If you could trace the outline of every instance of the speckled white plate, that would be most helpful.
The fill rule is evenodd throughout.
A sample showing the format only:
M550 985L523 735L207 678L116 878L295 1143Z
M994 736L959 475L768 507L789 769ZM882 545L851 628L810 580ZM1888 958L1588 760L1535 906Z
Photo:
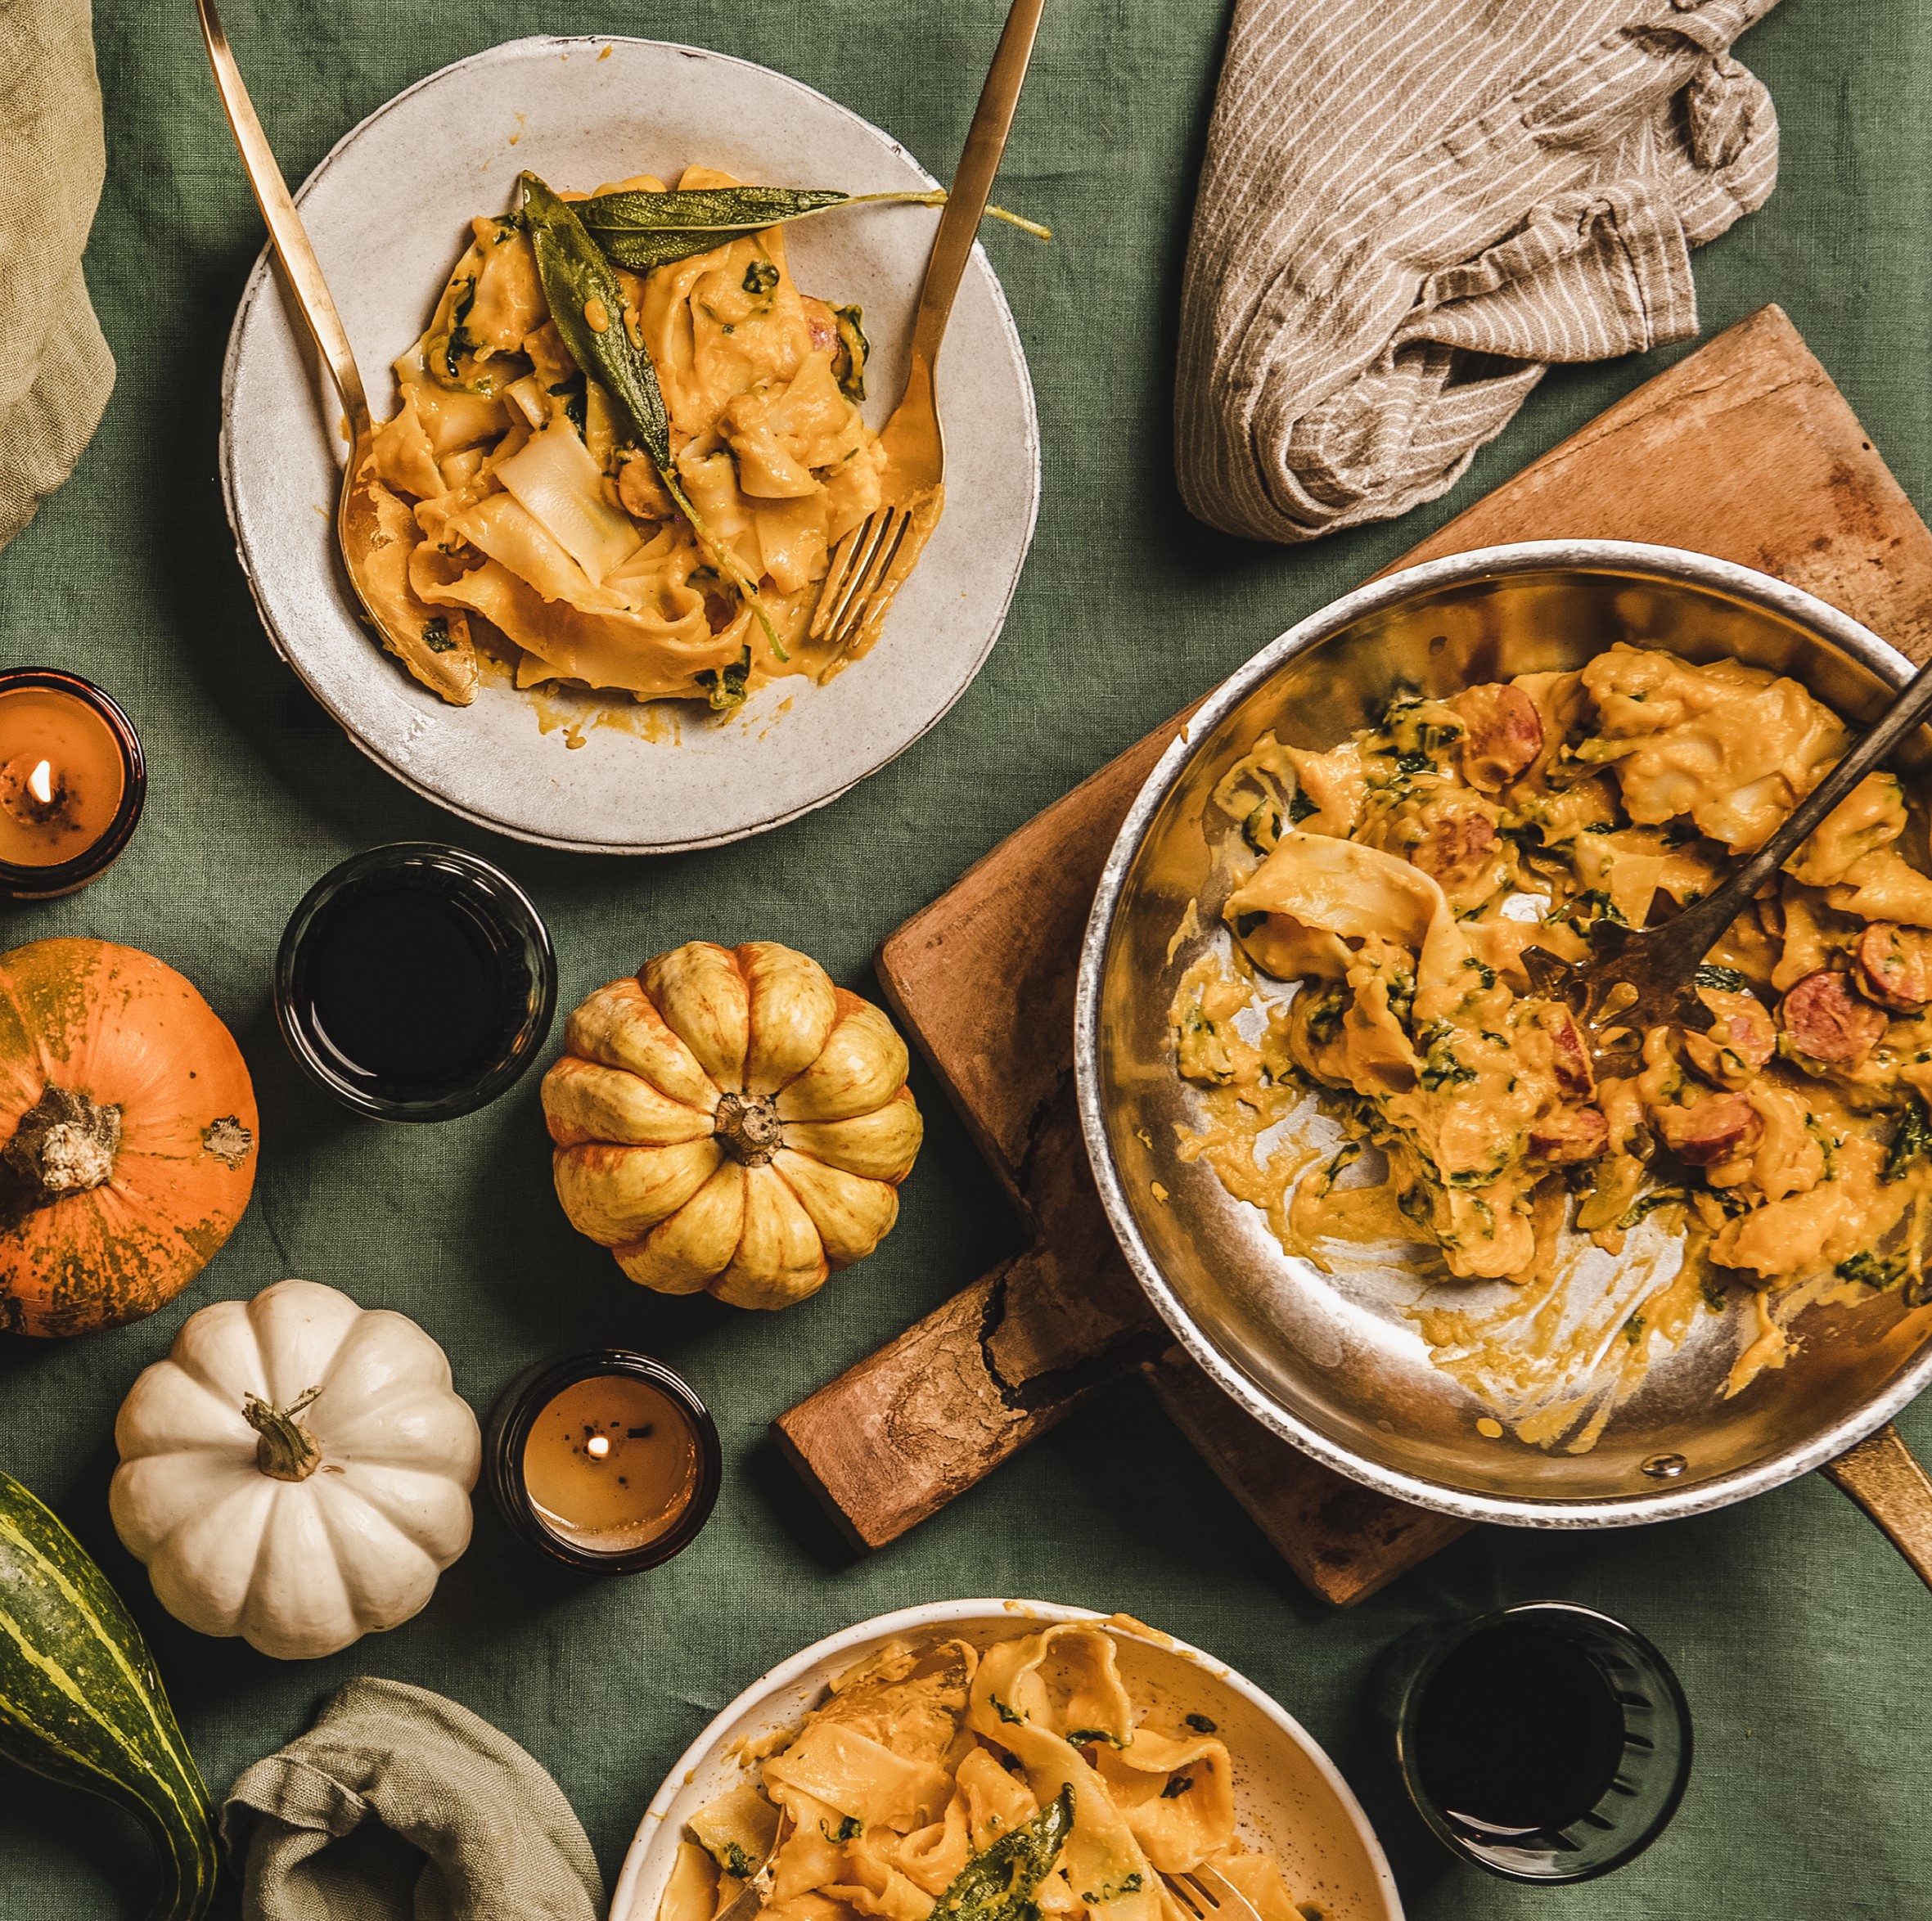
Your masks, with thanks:
M1204 1652L1116 1617L1106 1622L1116 1640L1119 1668L1137 1703L1207 1714L1227 1743L1233 1763L1237 1830L1246 1842L1272 1851L1295 1901L1318 1907L1326 1921L1403 1921L1401 1901L1383 1851L1360 1805L1331 1761L1299 1723L1262 1690ZM1055 1622L1102 1620L1091 1610L1052 1603L978 1599L922 1604L864 1621L807 1648L759 1680L723 1709L675 1764L646 1810L624 1860L608 1921L654 1921L685 1824L705 1802L745 1779L742 1753L767 1736L790 1729L823 1698L831 1680L895 1635L921 1643L957 1636L982 1648Z
M939 368L939 401L948 441L946 513L871 652L820 688L795 677L770 684L736 714L714 720L687 702L637 709L623 697L520 693L498 681L466 709L449 707L412 681L363 628L334 546L333 519L345 448L340 410L265 253L247 285L231 335L223 380L223 479L240 558L273 643L323 705L371 756L409 786L480 826L549 846L637 853L714 845L769 828L830 801L898 755L942 717L970 684L998 636L1034 529L1040 485L1037 417L1020 342L995 275L977 248L965 275ZM322 162L296 196L379 413L394 404L389 362L418 335L475 215L507 209L520 169L576 188L700 161L761 182L867 192L936 183L895 141L844 107L781 74L705 50L635 38L543 37L504 44L432 74L361 123ZM831 214L795 227L787 243L799 286L835 302L862 304L872 348L867 417L880 426L901 393L912 313L938 214L930 208L890 207Z

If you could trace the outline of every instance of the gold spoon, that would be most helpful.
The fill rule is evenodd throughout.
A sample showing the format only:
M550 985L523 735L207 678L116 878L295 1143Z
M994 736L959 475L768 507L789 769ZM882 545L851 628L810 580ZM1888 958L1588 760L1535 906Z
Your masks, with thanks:
M403 570L414 529L408 508L376 480L372 421L362 376L320 265L249 97L213 1L196 0L200 25L219 92L249 179L302 317L340 398L351 444L337 506L336 533L345 567L365 614L385 645L421 682L453 704L468 704L476 695L477 664L460 615L439 616L415 596Z

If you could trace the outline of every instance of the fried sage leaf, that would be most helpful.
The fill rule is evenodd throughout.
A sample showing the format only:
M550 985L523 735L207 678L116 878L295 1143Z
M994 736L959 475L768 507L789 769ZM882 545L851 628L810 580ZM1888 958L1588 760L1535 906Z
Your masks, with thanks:
M678 509L683 514L709 557L755 614L778 660L788 659L750 582L734 554L712 538L682 486L671 447L669 414L648 350L634 343L625 319L625 297L611 266L573 209L535 175L524 173L522 216L531 240L546 299L564 344L581 371L601 381L621 407ZM721 676L713 697L714 706L727 680Z
M1010 1832L971 1859L934 1904L930 1921L1037 1921L1039 1911L1034 1897L1040 1883L1052 1870L1073 1824L1073 1790L1070 1784L1033 1819Z
M575 205L579 217L612 261L642 272L709 250L741 234L754 232L849 202L852 197L840 191L741 186L727 187L661 191L626 190L597 195ZM925 200L928 196L885 196Z
M883 204L943 205L947 196L944 189L891 191L853 196L834 190L813 190L744 185L727 187L673 190L660 192L626 189L597 195L575 205L578 216L612 262L642 272L710 250L735 237L844 206ZM986 212L1045 239L1050 230L991 205Z

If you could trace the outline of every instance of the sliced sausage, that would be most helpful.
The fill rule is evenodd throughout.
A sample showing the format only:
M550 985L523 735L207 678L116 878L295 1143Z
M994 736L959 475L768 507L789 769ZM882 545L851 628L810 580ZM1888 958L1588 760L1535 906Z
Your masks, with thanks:
M1588 1100L1595 1095L1595 1082L1589 1054L1575 1019L1568 1008L1553 1005L1540 1015L1541 1023L1551 1035L1553 1075L1562 1093L1574 1099Z
M1768 1011L1755 996L1747 992L1705 988L1698 996L1714 1016L1707 1038L1716 1046L1730 1051L1750 1070L1763 1068L1772 1059L1776 1049L1776 1028Z
M1859 987L1873 1000L1898 1012L1916 1013L1932 1001L1932 945L1923 931L1887 921L1875 921L1866 928L1858 942L1855 954Z
M801 296L801 304L808 326L811 349L836 354L840 343L835 313L826 302L808 295Z
M1844 974L1819 969L1795 983L1784 996L1781 1009L1783 1023L1795 1049L1805 1058L1824 1064L1849 1065L1863 1059L1884 1033L1888 1022L1884 1010L1854 996Z
M1551 1164L1578 1162L1600 1156L1608 1143L1608 1127L1605 1117L1596 1107L1586 1105L1559 1108L1530 1124L1527 1142L1532 1155Z
M1723 1023L1724 1046L1751 1068L1763 1068L1771 1059L1776 1048L1776 1030L1768 1012L1759 1005L1751 1014L1732 1014Z
M1658 1118L1666 1143L1681 1160L1701 1167L1714 1165L1754 1145L1763 1130L1761 1117L1744 1095L1725 1094L1704 1096L1687 1107L1665 1109Z
M1493 824L1486 814L1474 811L1443 811L1430 821L1423 839L1411 853L1412 863L1432 876L1448 890L1473 883L1493 857L1498 838Z
M1463 720L1466 731L1461 748L1463 775L1472 786L1493 793L1506 785L1531 766L1542 750L1544 737L1542 718L1533 701L1522 690L1506 683L1482 683L1464 690L1449 703Z

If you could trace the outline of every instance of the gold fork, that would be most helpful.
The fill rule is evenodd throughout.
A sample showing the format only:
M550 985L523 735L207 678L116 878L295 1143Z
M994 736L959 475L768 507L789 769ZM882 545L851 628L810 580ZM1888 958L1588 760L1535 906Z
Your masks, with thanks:
M1160 1879L1190 1921L1263 1921L1254 1903L1216 1869L1204 1862L1183 1874L1160 1871ZM1306 1905L1299 1910L1307 1921L1310 1911Z
M795 1820L789 1806L781 1808L769 1847L758 1868L745 1880L737 1896L714 1917L714 1921L753 1921L768 1903L775 1879L777 1856L792 1833Z
M916 313L905 393L880 438L887 456L880 506L844 538L835 549L810 627L811 640L829 639L835 651L864 652L876 640L896 592L912 571L943 508L944 443L934 398L934 374L938 353L1003 152L1043 11L1045 0L1014 0L982 92L939 222Z

